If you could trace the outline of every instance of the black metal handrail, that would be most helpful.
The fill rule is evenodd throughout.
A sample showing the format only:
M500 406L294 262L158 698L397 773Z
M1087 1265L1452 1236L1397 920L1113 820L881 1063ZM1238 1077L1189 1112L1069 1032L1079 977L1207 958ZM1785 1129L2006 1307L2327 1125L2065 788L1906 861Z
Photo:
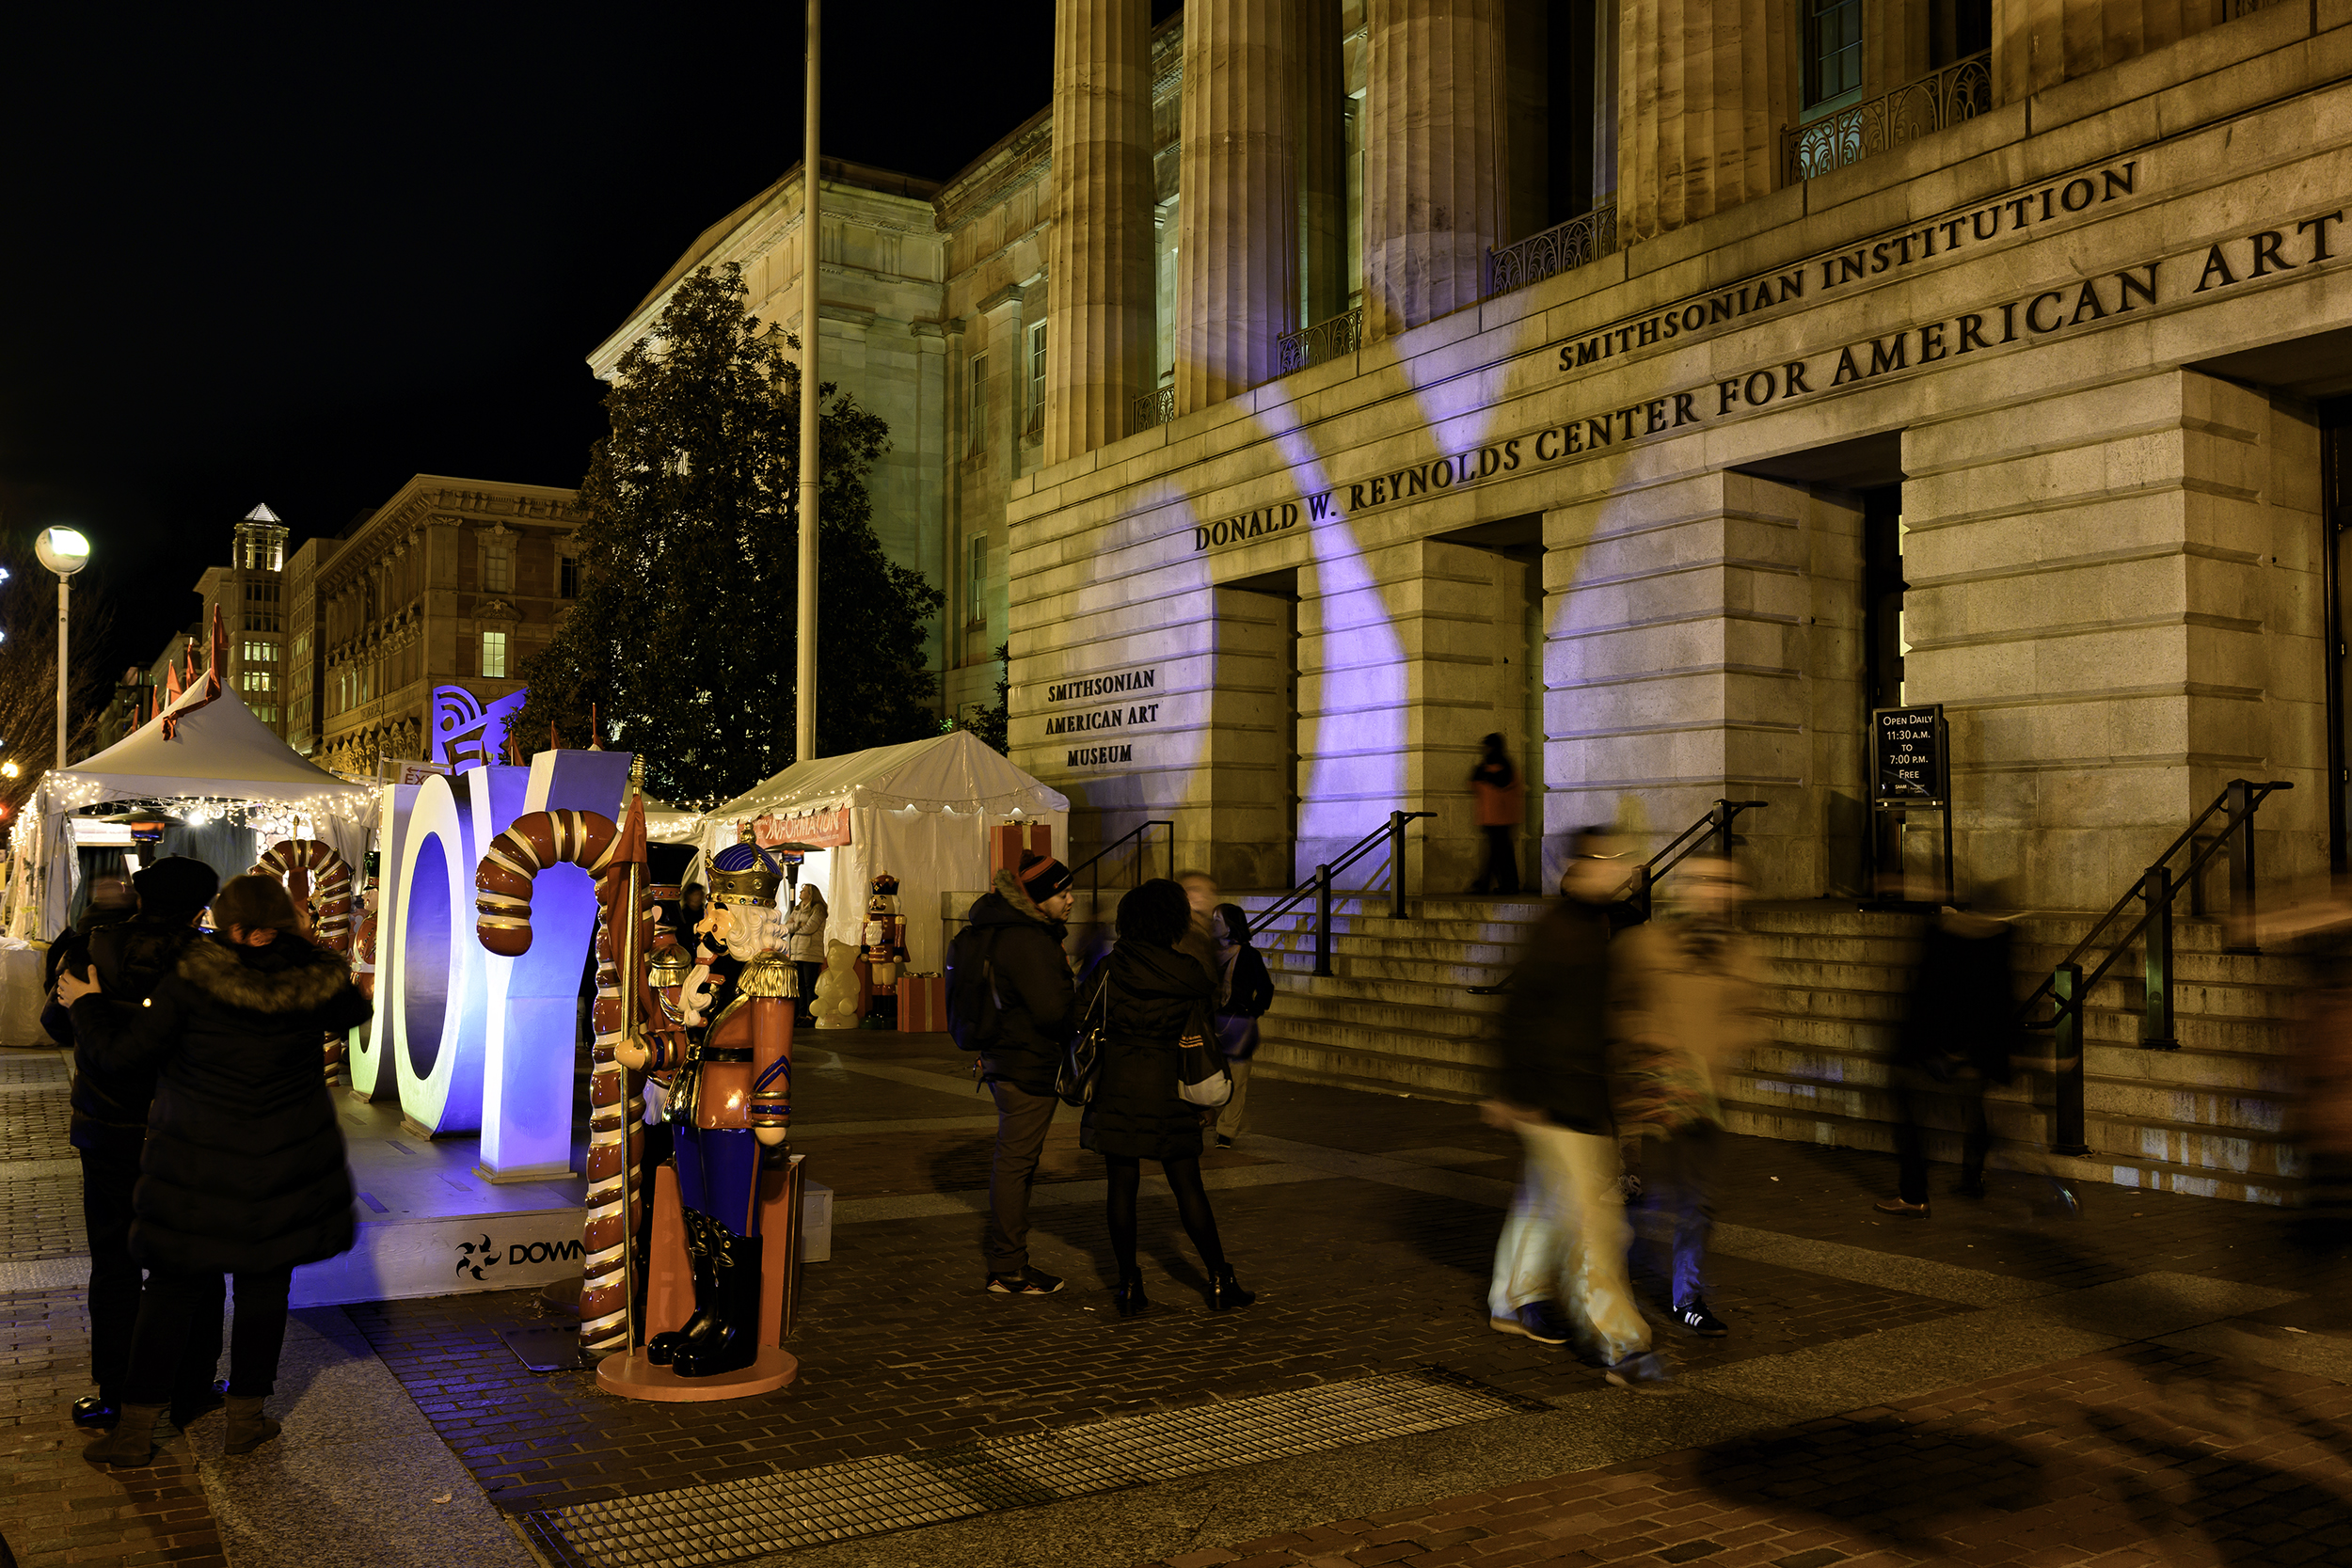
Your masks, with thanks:
M1391 811L1387 823L1359 841L1334 862L1318 864L1313 880L1283 900L1256 914L1255 923L1260 929L1267 928L1273 920L1289 913L1311 895L1315 908L1315 976L1330 977L1331 895L1333 878L1356 863L1385 838L1391 847L1392 917L1403 920L1406 914L1406 874L1404 853L1405 825L1411 820L1435 816L1436 813Z
M2241 940L2225 943L2226 952L2253 953L2256 915L2253 816L2269 794L2294 788L2291 781L2252 782L2233 779L2205 810L2153 861L2136 884L2119 899L2026 1000L2019 1011L2024 1028L2054 1035L2053 1063L2057 1083L2052 1148L2074 1156L2089 1152L2084 1139L2085 1100L2084 1006L2091 990L2143 934L2145 998L2141 1044L2144 1049L2174 1050L2173 903L2184 887L2194 887L2207 863L2225 846L2231 846L2231 906L2227 928ZM2086 977L2082 960L2136 901L2143 907L2139 918L2109 943L2106 955ZM2218 811L2227 816L2222 830L2195 849L2177 877L2169 863L2185 847L2195 847L2198 833ZM2051 1017L2038 1021L2028 1017L2045 996L2053 1003Z
M1766 808L1770 801L1717 800L1707 812L1641 866L1641 888L1630 895L1640 905L1645 922L1652 915L1652 895L1657 882L1707 842L1694 836L1707 829L1715 831L1717 853L1729 854L1732 845L1732 825L1741 811ZM1466 988L1470 995L1502 995L1509 990L1508 979L1494 985Z
M1167 847L1169 879L1174 877L1173 821L1153 819L1145 821L1104 846L1086 861L1072 868L1071 876L1073 886L1079 876L1092 870L1089 917L1100 921L1101 862L1134 839L1136 844L1136 882L1142 881L1144 836L1152 827L1168 829Z

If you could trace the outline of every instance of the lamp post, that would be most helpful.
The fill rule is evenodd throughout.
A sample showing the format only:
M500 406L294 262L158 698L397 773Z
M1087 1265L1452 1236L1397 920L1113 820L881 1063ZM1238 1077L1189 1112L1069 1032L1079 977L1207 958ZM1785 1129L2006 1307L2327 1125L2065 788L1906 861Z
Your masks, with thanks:
M41 564L58 578L57 681L56 691L56 768L60 770L67 767L69 657L68 626L71 578L87 564L90 552L89 541L78 530L56 525L41 531L36 543L36 553Z

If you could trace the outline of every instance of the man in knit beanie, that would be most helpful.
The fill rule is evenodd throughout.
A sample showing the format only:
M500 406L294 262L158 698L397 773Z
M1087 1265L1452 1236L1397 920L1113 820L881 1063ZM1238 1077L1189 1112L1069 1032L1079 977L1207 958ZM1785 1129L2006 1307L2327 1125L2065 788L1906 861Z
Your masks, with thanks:
M999 869L991 891L976 901L950 952L947 1011L960 1046L977 1053L980 1075L995 1101L1000 1115L991 1179L991 1213L984 1239L988 1289L991 1292L1040 1296L1060 1291L1064 1280L1030 1266L1026 1243L1030 1189L1057 1101L1054 1085L1073 1023L1074 985L1062 946L1073 897L1071 873L1058 860L1031 852L1024 855L1018 870Z

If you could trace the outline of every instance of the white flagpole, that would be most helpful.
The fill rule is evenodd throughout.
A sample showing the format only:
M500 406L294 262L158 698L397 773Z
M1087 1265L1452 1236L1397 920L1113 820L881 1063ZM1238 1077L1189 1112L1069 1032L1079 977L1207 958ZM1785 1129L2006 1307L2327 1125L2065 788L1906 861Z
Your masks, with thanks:
M818 387L820 214L818 134L820 40L820 0L806 0L806 40L803 178L803 291L798 497L799 534L799 578L797 598L797 630L795 763L812 759L816 753L818 583Z

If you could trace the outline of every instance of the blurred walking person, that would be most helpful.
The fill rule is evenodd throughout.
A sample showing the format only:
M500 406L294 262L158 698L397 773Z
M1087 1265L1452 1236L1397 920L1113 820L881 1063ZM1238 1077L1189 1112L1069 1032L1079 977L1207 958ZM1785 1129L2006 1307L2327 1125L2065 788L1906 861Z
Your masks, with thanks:
M1248 1307L1255 1296L1240 1288L1224 1252L1200 1171L1203 1113L1180 1096L1179 1050L1188 1040L1207 1041L1213 1033L1214 977L1178 946L1190 929L1192 911L1183 886L1156 878L1129 892L1117 906L1115 945L1081 986L1077 1012L1081 1030L1101 1011L1104 1037L1093 1088L1082 1119L1081 1145L1104 1156L1107 1178L1106 1221L1119 1275L1113 1301L1120 1317L1136 1317L1150 1306L1136 1259L1140 1162L1158 1161L1209 1280L1208 1305L1212 1312Z
M1874 1205L1880 1212L1926 1219L1931 1212L1926 1144L1931 1125L1952 1123L1962 1136L1962 1162L1956 1195L1982 1198L1986 1163L1993 1140L1984 1100L1989 1087L2011 1085L2021 1042L2015 995L2015 931L2010 923L1947 907L1922 930L1918 958L1888 1062L1899 1166L1898 1194Z
M84 1212L90 1261L87 1305L94 1394L75 1401L71 1415L77 1425L112 1427L118 1420L144 1273L129 1248L135 1186L156 1079L151 1064L136 1063L110 1071L94 1052L76 1047L69 1139L82 1165ZM194 924L219 886L216 872L191 857L166 856L135 874L137 912L127 921L106 924L89 933L84 960L67 959L64 969L94 979L111 1010L138 1009L175 969L187 943L199 939ZM217 1404L209 1369L173 1390L171 1415L181 1427Z
M1496 733L1484 736L1482 758L1470 775L1477 803L1478 824L1488 847L1486 865L1470 890L1473 894L1518 895L1521 889L1515 837L1524 816L1524 790L1517 769L1506 753L1502 735Z
M1620 1056L1616 1077L1616 1114L1621 1128L1640 1137L1645 1220L1661 1245L1669 1307L1678 1324L1702 1337L1720 1338L1729 1330L1705 1300L1704 1259L1714 1216L1712 1196L1723 1143L1718 1080L1739 1053L1756 1043L1761 972L1751 944L1736 925L1746 879L1729 858L1705 854L1686 860L1670 883L1668 917L1635 927L1619 938L1613 972Z
M1214 1130L1217 1148L1230 1148L1245 1130L1247 1098L1252 1060L1259 1044L1259 1019L1270 1008L1275 991L1262 955L1253 946L1247 912L1234 903L1217 905L1213 918L1217 958L1216 1006L1216 1042L1226 1057L1232 1084L1231 1098L1219 1110Z
M158 1081L135 1194L129 1249L149 1270L132 1342L119 1420L112 1435L87 1450L91 1459L125 1467L151 1462L153 1427L206 1344L217 1345L226 1274L236 1277L225 1452L248 1453L280 1430L264 1413L283 1342L292 1269L350 1250L354 1192L334 1107L318 1069L318 1038L364 1023L371 1012L342 957L303 938L300 916L282 883L263 874L231 878L213 903L215 934L190 943L144 1008L109 1008L98 983L60 979L60 992L97 1061L113 1073L152 1069Z
M1034 1297L1059 1291L1066 1281L1032 1266L1028 1254L1029 1203L1035 1174L1058 1101L1055 1087L1072 1028L1074 986L1063 947L1074 895L1071 874L1057 859L1032 852L1024 854L1018 869L997 870L992 891L976 901L951 948L947 1002L949 1026L960 1046L977 1053L978 1074L998 1108L998 1124L990 1179L990 1215L983 1240L988 1292Z
M1483 1107L1488 1120L1515 1131L1522 1143L1524 1169L1499 1242L1489 1293L1490 1324L1547 1344L1575 1342L1620 1386L1661 1382L1664 1375L1628 1281L1626 1260L1630 1235L1622 1202L1609 1077L1609 1005L1612 935L1631 872L1622 842L1597 827L1575 836L1559 902L1548 910L1510 977L1501 1034L1502 1069L1499 1098Z

